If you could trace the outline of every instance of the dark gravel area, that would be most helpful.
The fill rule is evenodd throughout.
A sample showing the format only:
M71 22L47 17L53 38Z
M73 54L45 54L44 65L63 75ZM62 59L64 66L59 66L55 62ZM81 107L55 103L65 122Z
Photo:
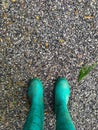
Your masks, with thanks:
M77 82L79 71L83 64L91 64L98 61L98 0L1 0L0 3L0 64L1 68L0 75L0 130L22 130L29 108L28 100L26 95L27 93L27 85L30 78L37 77L43 81L45 94L45 130L55 130L55 116L53 110L53 94L54 82L59 76L67 78L71 86L71 96L69 104L69 108L74 122L76 126L77 130L98 130L98 66L89 74L87 78L80 83Z

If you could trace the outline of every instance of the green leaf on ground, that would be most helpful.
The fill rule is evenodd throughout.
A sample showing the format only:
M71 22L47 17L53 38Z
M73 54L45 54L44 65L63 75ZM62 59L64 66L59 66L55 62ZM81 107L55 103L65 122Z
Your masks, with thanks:
M92 66L87 66L87 65L82 67L79 73L78 79L78 83L79 82L87 76L90 72L90 71L94 69L98 63L98 62L91 65Z

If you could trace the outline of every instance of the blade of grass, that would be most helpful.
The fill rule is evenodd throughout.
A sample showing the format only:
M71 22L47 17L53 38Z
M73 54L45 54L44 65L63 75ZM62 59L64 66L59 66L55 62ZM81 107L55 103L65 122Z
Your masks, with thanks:
M91 71L92 70L95 68L98 63L98 62L97 62L89 66L87 66L87 65L82 67L79 73L78 79L78 83L79 82L85 78Z

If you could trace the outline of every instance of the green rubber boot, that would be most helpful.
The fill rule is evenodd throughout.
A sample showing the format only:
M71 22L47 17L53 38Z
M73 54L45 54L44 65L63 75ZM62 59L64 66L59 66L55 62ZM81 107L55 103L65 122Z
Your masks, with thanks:
M31 80L29 85L28 88L28 97L30 101L31 104L29 113L28 114L26 121L24 125L24 126L23 130L43 130L44 116L44 109L43 94L43 87L42 83L39 79L35 78Z
M70 85L69 85L67 80L64 78L59 78L56 83L55 86L55 92L54 90L55 94L55 106L56 122L56 130L75 130L75 127L72 120L69 112L67 106L70 95Z

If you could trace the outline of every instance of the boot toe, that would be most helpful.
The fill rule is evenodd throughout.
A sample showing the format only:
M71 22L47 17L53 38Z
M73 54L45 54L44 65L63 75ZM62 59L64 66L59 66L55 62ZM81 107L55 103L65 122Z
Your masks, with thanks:
M34 97L39 97L39 98L43 96L43 86L41 81L37 78L35 78L31 79L31 81L29 82L28 91L28 97L30 100Z
M60 78L56 81L55 88L55 103L56 105L65 104L66 103L67 105L70 95L70 86L68 82L65 78Z

